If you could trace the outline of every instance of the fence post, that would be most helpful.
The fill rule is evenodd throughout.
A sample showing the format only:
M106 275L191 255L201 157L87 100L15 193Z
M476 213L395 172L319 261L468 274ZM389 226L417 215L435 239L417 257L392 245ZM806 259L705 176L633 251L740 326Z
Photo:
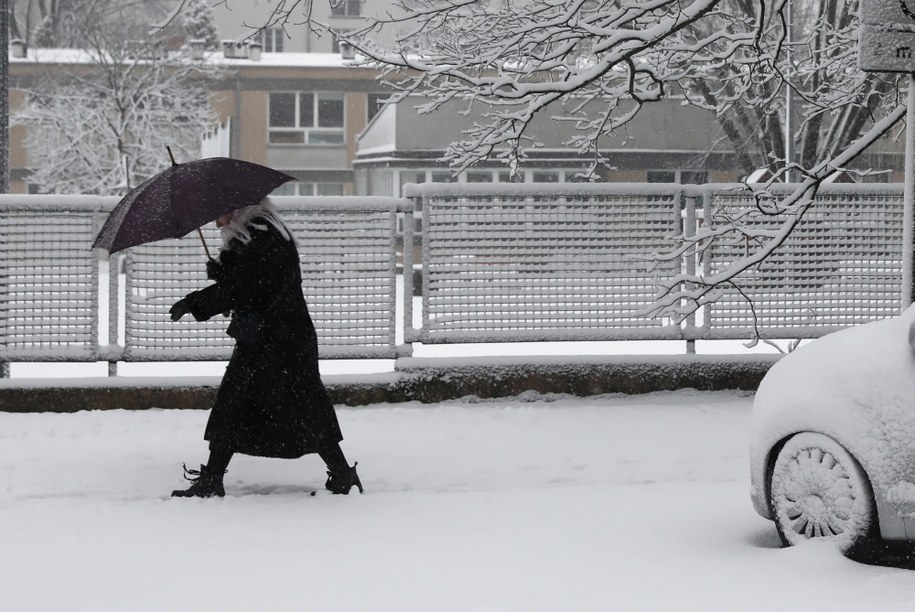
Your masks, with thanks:
M413 324L414 270L414 213L417 207L417 203L422 197L412 196L408 198L412 205L404 214L403 237L402 249L403 257L403 332L405 344L417 341L418 333Z
M109 256L109 262L108 319L108 338L109 352L112 347L119 346L119 324L120 320L119 305L119 289L120 285L119 280L120 263L122 260L122 256L118 255ZM113 377L117 375L117 369L118 363L116 358L109 357L108 366L108 376Z
M679 202L685 201L684 238L688 239L695 235L696 231L696 197L692 194L686 195L681 191L677 200ZM684 252L685 262L685 271L687 275L694 275L696 272L696 254L695 249L692 252L688 251ZM691 338L686 340L686 354L695 354L696 350L696 340ZM695 311L687 316L686 321L687 330L694 330L696 318ZM692 283L687 283L686 289L690 290L694 288Z

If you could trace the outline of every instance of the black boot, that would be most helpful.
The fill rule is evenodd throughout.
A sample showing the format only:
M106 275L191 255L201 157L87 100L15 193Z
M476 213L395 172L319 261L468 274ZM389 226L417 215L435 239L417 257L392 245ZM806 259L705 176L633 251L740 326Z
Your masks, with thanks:
M363 493L363 487L356 471L357 461L351 468L338 442L331 442L323 444L318 453L326 465L328 478L324 487L334 494L347 494L354 485Z
M195 497L206 498L214 496L225 497L225 492L223 484L223 476L226 470L211 470L205 465L201 465L200 470L187 469L183 464L185 479L193 483L187 490L174 490L171 494L172 497Z
M363 487L356 470L357 462L351 467L340 468L339 471L327 471L328 478L324 487L334 494L348 494L352 487L356 485L361 495L363 492Z

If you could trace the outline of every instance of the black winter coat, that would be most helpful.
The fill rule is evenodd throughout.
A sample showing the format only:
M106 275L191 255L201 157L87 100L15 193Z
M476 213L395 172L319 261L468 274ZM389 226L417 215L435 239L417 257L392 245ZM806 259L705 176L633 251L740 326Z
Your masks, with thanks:
M244 454L269 457L295 458L319 450L322 445L341 442L342 436L333 406L319 375L317 337L301 289L301 276L297 247L264 218L254 218L247 224L253 238L246 244L234 239L220 254L215 283L186 297L191 314L199 320L206 320L218 314L231 312L232 320L226 332L236 340L236 346L229 362L206 428L204 439Z

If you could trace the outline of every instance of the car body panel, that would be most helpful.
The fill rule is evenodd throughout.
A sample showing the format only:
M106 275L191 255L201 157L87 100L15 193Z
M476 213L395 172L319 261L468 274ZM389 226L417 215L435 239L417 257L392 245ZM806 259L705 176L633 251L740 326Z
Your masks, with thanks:
M828 335L804 346L780 360L767 374L759 387L754 401L751 431L751 496L755 510L765 518L771 518L768 501L767 475L773 451L792 435L805 431L817 432L833 438L853 455L868 476L874 493L882 537L894 540L915 538L915 354L909 346L909 330L915 317L915 308L910 308L898 317L858 326Z

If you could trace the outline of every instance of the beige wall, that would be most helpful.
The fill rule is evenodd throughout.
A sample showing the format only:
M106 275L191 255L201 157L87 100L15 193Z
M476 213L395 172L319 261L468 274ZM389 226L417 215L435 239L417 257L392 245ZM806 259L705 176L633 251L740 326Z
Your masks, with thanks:
M346 117L347 166L352 168L352 163L356 156L358 143L357 140L358 135L365 129L367 116L368 94L364 92L350 93L346 95L345 111Z
M236 127L233 136L237 135L237 141L233 147L236 156L240 159L261 164L267 164L266 155L268 104L268 95L263 92L253 91L244 91L239 93L240 103L237 116L233 119Z

